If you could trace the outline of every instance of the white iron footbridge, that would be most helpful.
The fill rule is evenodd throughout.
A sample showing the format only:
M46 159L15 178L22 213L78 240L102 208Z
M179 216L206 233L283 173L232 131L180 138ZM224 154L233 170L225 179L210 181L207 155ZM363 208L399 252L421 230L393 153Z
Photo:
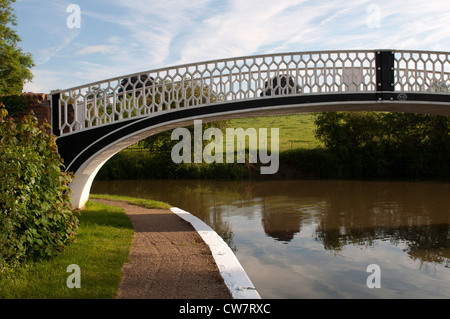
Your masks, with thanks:
M52 129L57 138L58 148L67 170L75 173L76 178L72 186L74 207L82 208L88 198L91 185L97 172L106 161L119 151L151 135L178 127L192 125L194 120L213 121L232 118L304 112L347 111L384 111L450 115L450 52L438 52L387 50L356 50L352 51L326 51L285 53L232 58L175 66L122 76L63 90L52 93Z

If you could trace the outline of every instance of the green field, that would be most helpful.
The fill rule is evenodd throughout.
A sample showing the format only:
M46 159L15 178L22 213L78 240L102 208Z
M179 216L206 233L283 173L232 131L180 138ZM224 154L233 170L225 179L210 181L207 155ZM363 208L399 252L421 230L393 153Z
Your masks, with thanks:
M314 131L316 127L314 123L315 117L315 113L302 113L300 114L274 116L254 117L230 120L227 126L231 128L242 128L245 130L249 128L255 128L258 134L260 128L266 128L269 135L268 144L270 148L270 136L271 128L279 128L279 150L282 151L293 149L312 149L322 146L322 144L315 136ZM125 152L143 150L139 143L138 143L125 150ZM225 131L223 131L225 144Z
M283 151L291 149L312 149L323 145L317 140L314 134L315 126L314 122L315 116L313 113L303 113L305 114L300 114L276 116L271 116L247 118L230 120L229 126L233 128L242 127L244 130L248 128L254 128L258 131L261 128L267 128L270 135L270 128L279 128L279 150Z
M243 178L252 172L243 164L235 164L223 163L179 164L175 165L166 159L159 160L159 156L153 156L142 144L138 143L119 153L104 165L97 175L97 180L140 179L165 178L198 178L209 179L213 178L234 179ZM261 138L260 129L267 129L268 136L267 149L271 150L271 138L270 133L272 128L279 128L279 145L280 159L285 163L295 164L299 162L305 162L310 156L314 156L312 161L316 163L316 158L323 149L321 142L315 136L315 113L303 113L291 115L258 117L229 120L225 126L229 128L241 128L245 130L251 128L255 129L258 137L258 143ZM222 133L224 141L223 152L226 153L226 132L222 125ZM246 157L249 153L250 142L246 141L245 150ZM231 145L235 152L243 145ZM204 145L210 142L205 141Z

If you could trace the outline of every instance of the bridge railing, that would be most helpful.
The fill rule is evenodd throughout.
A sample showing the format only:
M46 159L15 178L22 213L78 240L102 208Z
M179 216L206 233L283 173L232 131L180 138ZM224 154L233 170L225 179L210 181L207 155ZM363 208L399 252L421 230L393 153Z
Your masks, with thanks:
M152 116L185 108L191 108L214 104L253 99L266 99L274 96L341 93L388 91L449 93L450 71L450 53L439 52L407 51L359 51L325 51L276 54L242 57L188 64L148 71L110 79L56 92L52 97L54 133L58 136L97 126L123 121L131 118Z
M409 51L394 51L395 61L394 75L395 81L395 91L404 92L439 93L449 93L450 85L450 52L444 52Z

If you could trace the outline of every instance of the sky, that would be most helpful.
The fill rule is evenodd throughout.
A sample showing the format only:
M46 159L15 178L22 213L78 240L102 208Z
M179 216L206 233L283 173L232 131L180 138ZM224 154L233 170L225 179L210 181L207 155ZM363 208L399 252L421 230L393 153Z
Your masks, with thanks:
M18 24L15 28L22 39L20 45L24 52L31 53L36 65L32 70L34 77L32 82L25 85L24 92L48 93L52 90L65 89L106 79L176 65L226 58L263 54L325 50L386 49L439 51L450 51L450 7L447 0L328 0L114 0L17 0L14 6Z

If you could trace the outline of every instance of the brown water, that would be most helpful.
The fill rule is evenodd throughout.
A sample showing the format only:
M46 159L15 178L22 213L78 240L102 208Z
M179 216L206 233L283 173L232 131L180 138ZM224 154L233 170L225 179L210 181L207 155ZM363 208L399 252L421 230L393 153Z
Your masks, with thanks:
M422 182L366 182L344 181L273 181L253 182L161 180L157 181L122 181L94 182L91 193L117 194L163 201L188 211L208 224L228 242L260 294L262 298L450 298L450 184ZM380 288L369 288L367 282L372 273L367 271L367 266L377 264L380 271L373 274L379 277Z

